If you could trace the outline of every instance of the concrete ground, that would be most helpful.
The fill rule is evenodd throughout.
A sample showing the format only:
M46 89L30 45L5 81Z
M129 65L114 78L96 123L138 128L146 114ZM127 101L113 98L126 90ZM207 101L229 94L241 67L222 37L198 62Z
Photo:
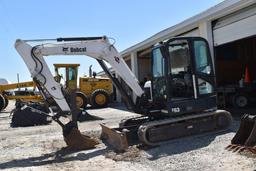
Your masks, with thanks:
M155 147L140 149L134 146L129 148L127 152L119 154L115 153L112 149L103 143L99 144L96 149L80 151L71 151L64 148L65 144L63 140L61 128L54 122L49 125L41 126L13 128L10 127L11 118L9 118L10 110L15 106L12 101L6 110L0 114L0 169L3 170L86 170L94 171L99 170L132 170L136 171L143 170L209 170L256 170L256 156L248 153L233 153L224 149L226 148L239 126L239 119L237 118L233 121L232 128L227 132L220 134L211 134L184 138L163 144L159 146ZM100 128L99 123L105 123L111 127L115 127L121 119L136 116L136 114L124 110L124 107L118 106L101 109L87 111L91 114L103 118L103 120L88 121L79 124L81 132L98 138L100 134Z

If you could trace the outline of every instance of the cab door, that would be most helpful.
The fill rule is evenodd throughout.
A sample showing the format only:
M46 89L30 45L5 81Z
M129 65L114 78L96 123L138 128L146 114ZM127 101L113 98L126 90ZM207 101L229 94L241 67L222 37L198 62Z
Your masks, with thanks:
M206 40L202 38L193 38L191 41L191 48L193 57L194 65L194 81L196 85L197 96L196 98L201 100L198 101L204 101L205 107L208 106L208 108L216 108L216 103L217 97L215 89L216 89L216 81L212 59L210 53L209 46Z
M162 53L163 51L163 46L156 46L152 51L152 79L151 83L153 100L154 108L155 109L167 111L167 96L168 98L167 92L167 88L166 69L166 59Z
M195 87L196 87L193 83L193 73L194 75L193 66L193 62L191 52L190 44L188 40L184 38L172 38L166 43L167 59L167 75L166 75L168 82L167 87L168 85L168 113L172 115L187 113L195 111L195 105L194 105L196 94Z

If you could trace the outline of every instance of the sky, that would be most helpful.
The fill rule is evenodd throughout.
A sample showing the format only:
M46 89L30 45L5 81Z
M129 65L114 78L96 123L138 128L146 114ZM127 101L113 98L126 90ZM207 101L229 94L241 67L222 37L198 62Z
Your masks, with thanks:
M172 26L186 19L206 10L211 7L221 2L223 0L159 0L157 1L149 0L67 0L0 0L0 78L4 78L12 82L17 82L17 74L19 74L20 81L31 81L30 74L24 62L15 50L14 45L16 39L39 39L65 37L84 37L101 36L105 35L109 37L113 37L116 41L115 46L120 52L140 42L162 30ZM75 56L53 56L45 58L49 66L53 71L53 63L80 63L79 75L88 75L89 66L93 64L92 69L97 72L102 70L95 59L89 57Z

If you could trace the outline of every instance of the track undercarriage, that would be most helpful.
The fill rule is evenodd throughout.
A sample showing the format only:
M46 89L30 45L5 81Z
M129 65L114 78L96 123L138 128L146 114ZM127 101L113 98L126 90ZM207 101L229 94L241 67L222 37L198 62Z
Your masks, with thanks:
M231 124L232 118L229 112L222 110L213 111L191 115L187 115L176 117L170 117L172 118L166 116L156 117L145 116L128 119L123 121L119 124L119 128L109 128L105 125L101 124L102 130L101 138L107 141L111 145L118 151L123 151L131 145L138 144L143 144L147 145L152 146L158 145L164 142L187 136L189 136L208 132L217 131L223 131L229 128Z

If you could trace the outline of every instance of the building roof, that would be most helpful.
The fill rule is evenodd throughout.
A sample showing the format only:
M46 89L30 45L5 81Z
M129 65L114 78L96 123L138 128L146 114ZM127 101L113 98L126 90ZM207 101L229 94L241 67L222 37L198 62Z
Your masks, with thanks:
M11 82L4 78L0 78L0 85L4 85L12 83Z
M147 48L159 42L169 38L183 33L189 31L198 27L198 23L201 21L206 21L204 20L211 21L217 19L224 16L255 3L256 3L255 0L226 0L222 2L198 14L185 20L182 22L173 26L163 30L148 38L143 41L128 48L121 52L121 55L124 56L130 53L135 51L139 51Z

